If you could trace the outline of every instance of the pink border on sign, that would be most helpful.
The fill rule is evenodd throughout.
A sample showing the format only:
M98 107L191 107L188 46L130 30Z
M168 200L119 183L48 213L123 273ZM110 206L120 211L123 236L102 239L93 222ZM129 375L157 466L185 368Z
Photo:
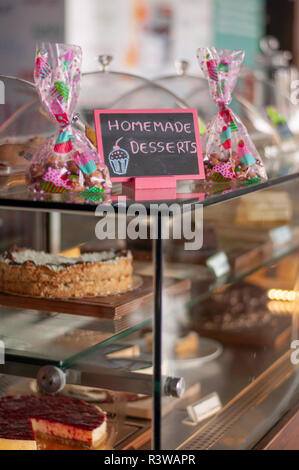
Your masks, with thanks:
M170 113L174 114L185 113L191 113L193 116L195 136L197 151L199 174L183 175L164 175L144 176L147 178L163 178L172 177L177 180L200 179L205 179L204 167L203 163L201 143L199 130L197 110L194 108L188 108L186 109L133 109L128 110L124 109L108 110L94 110L94 118L98 152L101 160L104 162L104 156L102 136L100 122L100 115L103 114L153 114L164 114ZM130 177L111 177L112 182L127 182L135 178L144 178L141 176L132 176Z

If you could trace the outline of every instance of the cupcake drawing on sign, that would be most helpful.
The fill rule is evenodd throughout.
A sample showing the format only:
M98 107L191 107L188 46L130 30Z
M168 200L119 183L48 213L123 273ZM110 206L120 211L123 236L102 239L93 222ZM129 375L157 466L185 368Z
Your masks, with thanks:
M126 175L127 170L130 157L129 153L125 150L121 148L118 144L123 137L120 137L115 143L114 147L113 145L113 150L110 152L108 157L110 165L114 173L118 175Z

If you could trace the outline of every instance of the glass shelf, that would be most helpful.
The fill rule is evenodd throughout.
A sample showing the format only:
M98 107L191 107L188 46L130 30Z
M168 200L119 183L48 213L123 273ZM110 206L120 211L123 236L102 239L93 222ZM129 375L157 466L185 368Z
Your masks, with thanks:
M170 197L166 194L165 199L161 199L161 189L156 189L157 199L154 192L151 200L144 200L141 193L139 199L127 196L121 185L115 183L111 194L103 194L103 198L97 202L93 202L86 200L79 194L73 193L36 195L29 191L25 184L25 174L21 174L5 177L0 177L0 207L27 210L45 211L48 212L53 210L68 213L73 213L90 214L94 213L97 205L104 204L112 204L116 213L119 205L118 199L119 195L125 198L127 206L136 202L141 203L149 210L151 204L162 202L170 205L176 202L181 205L189 203L192 204L200 203L206 206L214 204L277 185L299 177L298 168L288 167L285 171L284 175L279 175L274 176L265 182L243 186L240 182L210 184L194 180L177 182L176 196L171 195Z
M111 344L115 343L138 330L151 324L150 308L135 312L119 320L100 319L68 314L62 314L6 307L1 307L1 328L0 339L4 342L6 362L10 361L42 365L47 364L52 364L63 368L67 368L79 359L93 353L99 347L104 349Z

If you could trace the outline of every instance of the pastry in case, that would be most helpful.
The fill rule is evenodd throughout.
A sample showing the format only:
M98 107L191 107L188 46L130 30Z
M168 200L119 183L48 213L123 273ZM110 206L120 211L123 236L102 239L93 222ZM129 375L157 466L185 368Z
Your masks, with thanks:
M21 166L25 167L28 166L34 152L38 150L45 142L45 138L36 136L37 137L25 138L19 138L15 137L2 141L0 145L0 160L8 162L11 166Z
M47 441L56 441L60 444L81 448L95 449L106 440L106 414L98 407L80 400L65 397L49 396L19 395L21 396L5 396L0 399L0 450L34 450L47 447Z
M199 310L198 306L193 307L192 316L194 323L194 329L202 336L215 339L223 343L236 344L244 346L253 346L256 348L279 348L289 340L292 321L290 316L281 316L272 314L268 307L268 299L266 290L256 285L247 282L243 282L236 285L222 287L217 291L207 300L201 302Z
M9 251L4 253L0 258L0 290L4 292L37 297L55 298L86 297L112 295L125 292L131 289L133 284L132 275L132 256L130 252L125 250L117 251L112 250L94 253L86 253L76 258L69 258L28 249L13 248Z

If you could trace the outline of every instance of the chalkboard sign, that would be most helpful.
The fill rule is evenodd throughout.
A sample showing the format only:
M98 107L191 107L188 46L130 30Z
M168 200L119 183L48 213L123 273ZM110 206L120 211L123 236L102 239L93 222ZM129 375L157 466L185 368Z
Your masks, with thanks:
M204 179L204 173L197 113L195 109L165 109L163 110L95 110L94 112L98 151L101 159L104 160L109 170L112 181L127 181L131 178L141 177L172 176L178 179Z

